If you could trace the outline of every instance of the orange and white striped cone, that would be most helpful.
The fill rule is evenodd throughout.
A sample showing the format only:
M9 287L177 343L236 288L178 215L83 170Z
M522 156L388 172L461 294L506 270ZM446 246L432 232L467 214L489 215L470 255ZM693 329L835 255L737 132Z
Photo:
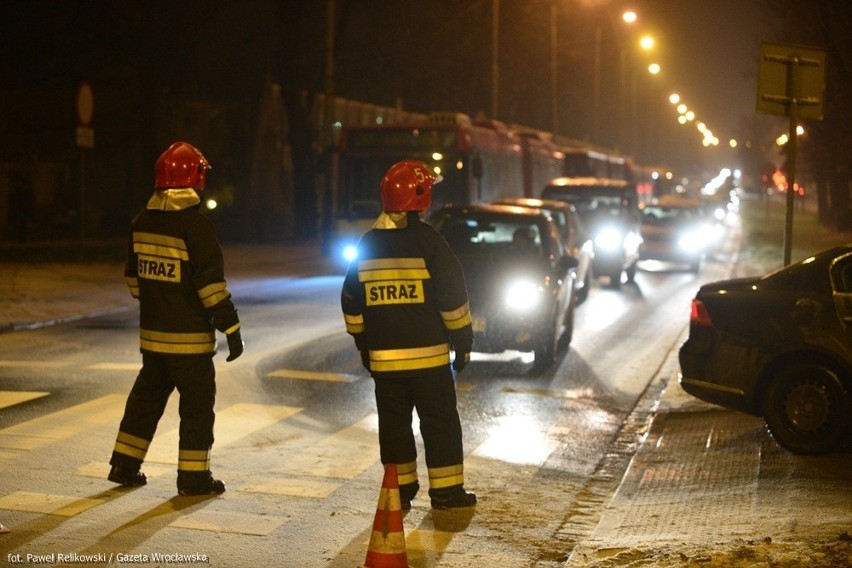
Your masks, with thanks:
M365 563L358 568L409 568L406 550L397 469L396 464L387 464L384 471L384 475Z

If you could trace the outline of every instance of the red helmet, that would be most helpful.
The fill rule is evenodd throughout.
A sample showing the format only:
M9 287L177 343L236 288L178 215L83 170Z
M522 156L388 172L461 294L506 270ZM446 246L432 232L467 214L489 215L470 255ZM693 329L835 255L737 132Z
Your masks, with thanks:
M212 168L210 164L197 148L185 142L175 142L161 154L156 163L155 170L155 187L159 189L180 188L193 188L200 191L204 189L206 178L206 171Z
M427 164L416 160L405 160L395 164L388 169L381 182L381 192L384 212L391 212L424 211L430 207L432 202L431 195L432 186L442 179Z

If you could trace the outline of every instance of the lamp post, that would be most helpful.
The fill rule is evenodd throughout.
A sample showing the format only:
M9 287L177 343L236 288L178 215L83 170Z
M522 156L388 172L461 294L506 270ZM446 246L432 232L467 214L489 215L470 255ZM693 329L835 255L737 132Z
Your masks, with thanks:
M557 63L557 25L556 21L557 5L557 0L551 0L550 11L550 26L551 70L551 91L550 95L551 101L551 118L552 122L551 131L554 135L558 132L559 127L558 112L558 89L557 78L558 74Z
M498 59L499 37L499 0L492 0L492 59L491 63L492 77L491 110L491 115L494 120L498 119L499 87L499 68Z

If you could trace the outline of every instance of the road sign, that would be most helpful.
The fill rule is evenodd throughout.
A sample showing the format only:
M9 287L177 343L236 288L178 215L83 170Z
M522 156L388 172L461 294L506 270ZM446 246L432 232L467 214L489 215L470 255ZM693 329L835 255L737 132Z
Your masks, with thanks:
M795 112L799 118L822 120L825 83L825 51L817 48L763 42L761 46L757 106L757 111L761 113L790 116Z
M93 93L91 86L87 81L82 81L79 87L77 97L77 112L79 124L81 126L86 127L90 126L93 115L94 104Z
M80 85L77 96L77 106L78 126L76 132L76 143L78 147L85 148L94 148L94 131L91 125L93 115L94 105L93 91L90 85L87 81L83 81Z
M85 148L94 148L94 129L89 127L85 127L79 126L76 130L76 143L78 147Z

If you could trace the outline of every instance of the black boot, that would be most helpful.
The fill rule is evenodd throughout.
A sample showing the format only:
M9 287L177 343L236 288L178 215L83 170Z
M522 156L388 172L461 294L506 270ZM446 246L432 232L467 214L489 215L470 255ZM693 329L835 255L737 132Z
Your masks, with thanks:
M225 492L225 485L221 480L214 479L210 471L202 472L186 472L178 471L177 486L179 495L185 496L221 494Z
M108 480L121 485L131 487L143 486L147 484L147 479L144 473L140 472L138 466L136 469L126 468L115 465L113 465L108 475Z
M462 485L455 486L443 489L429 490L432 508L437 509L445 509L467 507L476 505L477 499L474 493L465 491Z
M415 481L416 482L400 485L399 487L401 506L401 510L411 510L411 502L416 495L419 489L419 482Z

